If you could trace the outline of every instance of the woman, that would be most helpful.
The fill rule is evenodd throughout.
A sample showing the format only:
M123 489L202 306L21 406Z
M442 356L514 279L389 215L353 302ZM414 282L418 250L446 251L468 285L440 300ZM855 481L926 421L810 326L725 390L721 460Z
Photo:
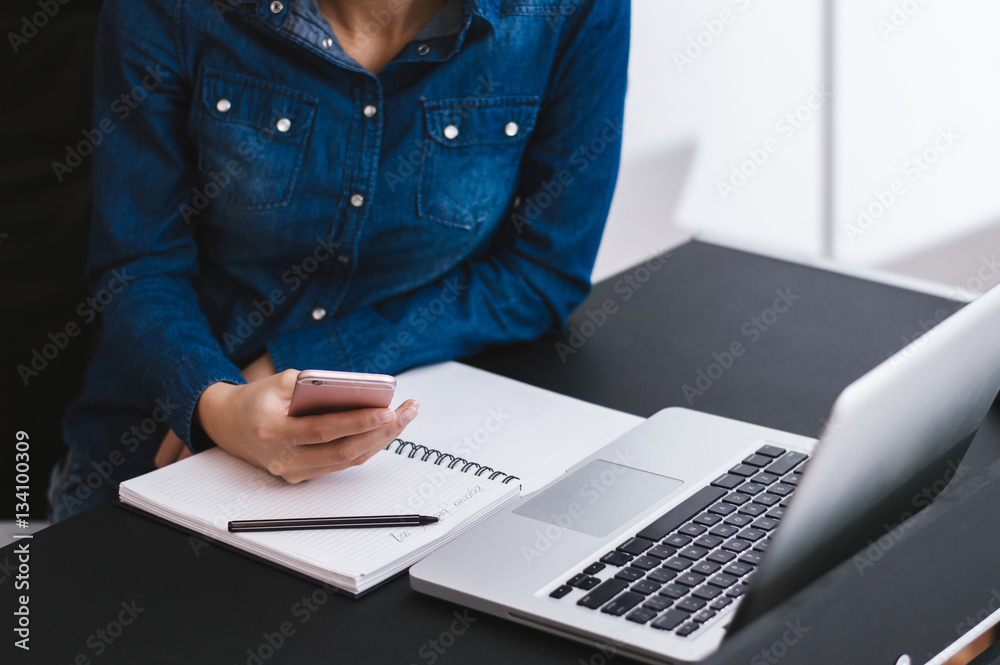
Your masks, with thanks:
M64 432L72 453L52 486L56 519L114 497L119 481L215 444L293 483L363 462L398 435L415 414L418 404L291 419L286 412L298 368L394 372L558 330L589 289L589 277L617 175L628 45L629 4L614 0L108 0L101 17L94 122L104 130L94 152L95 205L89 262L92 288L117 287L101 313L101 342L82 395L67 413Z

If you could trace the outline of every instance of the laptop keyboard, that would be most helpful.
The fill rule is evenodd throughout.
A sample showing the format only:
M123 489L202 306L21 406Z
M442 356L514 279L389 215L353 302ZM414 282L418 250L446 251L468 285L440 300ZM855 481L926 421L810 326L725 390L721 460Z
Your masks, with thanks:
M576 605L687 638L732 606L744 593L770 541L770 533L779 525L808 455L766 444L721 476L561 584L549 594L553 599L576 599ZM574 594L575 589L586 591L585 595Z

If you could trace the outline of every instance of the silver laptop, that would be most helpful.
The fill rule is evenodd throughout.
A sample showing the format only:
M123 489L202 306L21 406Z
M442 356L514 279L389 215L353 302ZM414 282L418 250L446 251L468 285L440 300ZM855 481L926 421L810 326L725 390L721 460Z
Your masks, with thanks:
M834 404L818 440L679 408L667 408L577 465L543 490L521 499L411 568L410 579L415 590L648 662L693 663L716 651L724 638L856 552L920 508L912 497L939 491L950 478L1000 388L1000 287L978 298L845 389Z

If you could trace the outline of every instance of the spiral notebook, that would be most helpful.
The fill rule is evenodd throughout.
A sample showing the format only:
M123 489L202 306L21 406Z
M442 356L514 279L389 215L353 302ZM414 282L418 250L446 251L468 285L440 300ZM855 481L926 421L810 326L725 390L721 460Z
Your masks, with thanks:
M640 422L640 418L533 387L456 363L443 363L398 376L397 403L411 397L421 402L420 414L404 432L405 440L398 440L360 466L292 485L218 449L211 449L121 484L118 498L125 504L264 560L357 596L398 574L430 552L491 515L520 493L537 489L595 450ZM437 516L439 523L419 527L230 533L226 527L230 520L414 513Z

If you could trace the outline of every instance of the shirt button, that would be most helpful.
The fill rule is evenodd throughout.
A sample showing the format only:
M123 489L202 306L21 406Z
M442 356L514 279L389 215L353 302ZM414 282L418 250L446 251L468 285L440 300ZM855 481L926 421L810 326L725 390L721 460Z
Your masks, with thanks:
M327 311L322 307L317 307L312 310L311 314L312 318L316 321L320 321L324 319L327 315Z
M329 49L333 46L333 41L330 37L326 37L322 40L321 44L324 49Z
M218 111L224 113L229 111L231 107L231 101L225 98L222 98L217 101L216 107Z
M350 197L350 202L352 206L357 207L361 207L364 203L364 197L359 194L355 194Z
M283 10L284 6L282 2L276 0L270 3L270 8L271 12L275 14L279 13Z
M425 45L427 44L423 44L417 47L417 53L422 56L428 54L430 50L429 46Z
M378 109L373 105L369 105L364 106L363 113L366 117L370 118L376 115Z
M291 124L290 120L287 118L282 118L277 121L276 126L277 130L283 133L289 131Z
M448 139L453 139L457 137L459 132L458 128L453 125L449 125L444 128L443 132L444 136Z
M511 137L515 136L518 132L519 128L516 122L510 122L506 124L504 130L506 135Z

